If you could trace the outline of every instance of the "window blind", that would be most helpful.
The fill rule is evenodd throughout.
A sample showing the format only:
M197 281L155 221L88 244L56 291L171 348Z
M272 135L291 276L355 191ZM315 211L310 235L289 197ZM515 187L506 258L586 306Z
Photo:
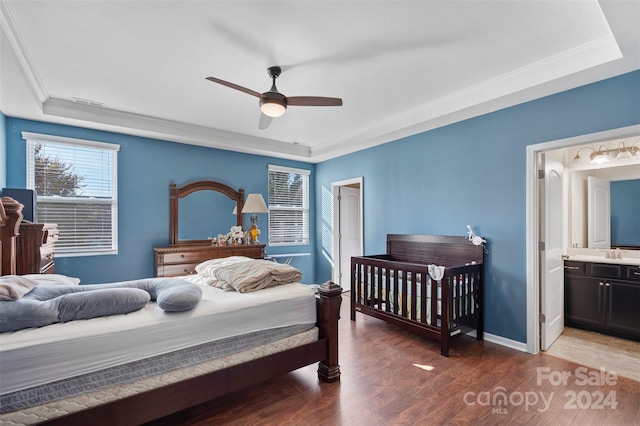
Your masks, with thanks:
M268 173L269 187L268 195L269 213L269 245L300 245L309 243L309 180L310 170L297 169L270 165Z
M119 145L42 135L22 134L27 141L27 186L37 192L37 200L38 218L40 222L57 224L60 232L59 239L56 243L56 255L85 255L113 253L117 252L117 153Z

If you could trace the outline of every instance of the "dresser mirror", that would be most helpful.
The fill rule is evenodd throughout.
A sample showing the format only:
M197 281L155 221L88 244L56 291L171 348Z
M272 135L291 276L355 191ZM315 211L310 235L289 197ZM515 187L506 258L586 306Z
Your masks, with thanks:
M233 211L241 212L244 202L244 189L236 190L222 183L213 181L197 181L178 187L174 184L170 184L170 245L187 245L212 244L208 237L215 237L219 234L226 234L232 226L243 224L242 214L234 214Z

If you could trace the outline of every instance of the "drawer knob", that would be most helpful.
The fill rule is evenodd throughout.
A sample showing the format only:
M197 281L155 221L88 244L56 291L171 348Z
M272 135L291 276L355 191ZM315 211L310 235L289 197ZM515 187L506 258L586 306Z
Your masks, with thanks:
M184 254L181 254L180 257L183 258L185 257Z
M580 268L576 266L565 266L565 269L576 270L577 270Z

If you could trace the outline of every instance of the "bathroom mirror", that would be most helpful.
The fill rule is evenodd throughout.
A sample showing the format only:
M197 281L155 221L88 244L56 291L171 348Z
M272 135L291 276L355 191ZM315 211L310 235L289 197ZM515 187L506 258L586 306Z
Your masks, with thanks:
M570 181L571 188L570 211L571 247L598 248L589 246L589 217L595 213L589 211L589 197L587 181L589 176L610 181L609 201L610 205L609 220L609 227L611 246L629 249L640 249L640 221L637 217L637 212L640 207L639 193L640 189L640 168L636 165L605 168L593 170L586 170L572 171Z
M611 245L613 248L618 247L622 249L635 249L640 250L640 179L631 179L629 180L611 181L610 186L611 224Z

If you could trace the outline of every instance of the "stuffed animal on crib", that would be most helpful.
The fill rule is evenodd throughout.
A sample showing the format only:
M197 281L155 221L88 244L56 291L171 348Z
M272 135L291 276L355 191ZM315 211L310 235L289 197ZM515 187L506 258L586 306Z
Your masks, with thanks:
M242 244L244 236L244 235L241 224L237 226L232 226L230 230L229 234L228 234L234 244Z

